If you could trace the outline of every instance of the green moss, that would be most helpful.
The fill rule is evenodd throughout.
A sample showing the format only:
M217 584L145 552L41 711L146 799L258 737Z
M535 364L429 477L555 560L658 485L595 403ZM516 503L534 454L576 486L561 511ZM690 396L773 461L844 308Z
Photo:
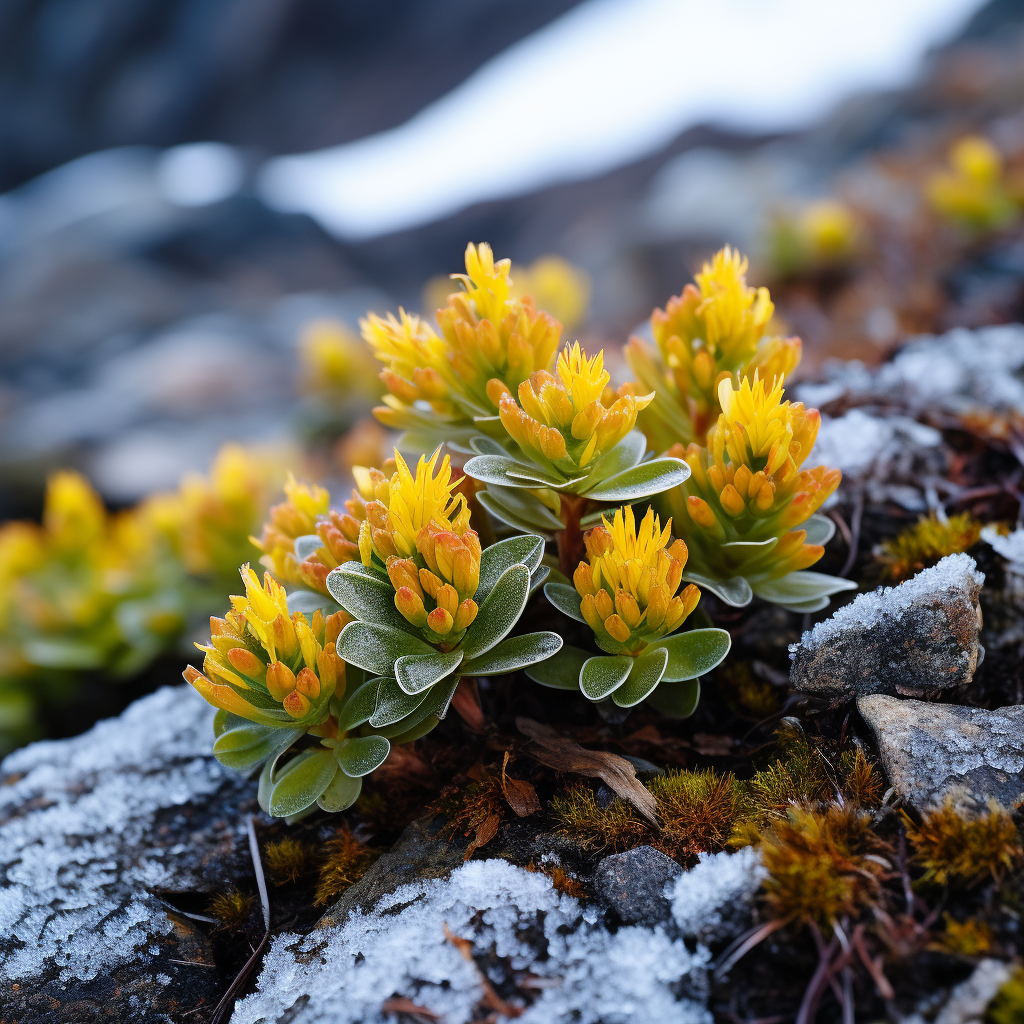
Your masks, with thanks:
M585 849L598 852L605 851L620 852L647 841L650 834L649 826L636 815L628 803L615 797L606 808L599 805L593 792L589 787L577 785L554 797L551 803L551 812L557 823L556 833L571 839Z
M987 1024L1022 1024L1024 1020L1024 968L1017 966L1009 980L1004 984L988 1007L984 1019Z
M897 537L881 544L874 557L882 565L885 577L894 582L902 581L935 564L947 555L965 551L979 541L982 524L968 513L953 515L943 522L933 513L901 533Z
M285 838L268 844L263 851L263 858L268 874L273 884L280 885L297 881L308 869L311 859L309 847L295 838Z
M663 824L662 832L651 844L679 860L684 860L700 853L718 851L727 845L741 810L743 795L741 784L730 774L721 775L709 769L701 771L671 771L664 775L655 777L648 786L657 801L658 815Z

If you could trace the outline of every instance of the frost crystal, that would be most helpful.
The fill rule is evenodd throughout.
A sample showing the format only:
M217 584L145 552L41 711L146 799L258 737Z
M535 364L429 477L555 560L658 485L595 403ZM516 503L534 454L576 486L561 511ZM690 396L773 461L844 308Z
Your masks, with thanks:
M935 448L941 443L941 435L938 431L904 416L882 417L870 414L860 409L854 409L837 418L823 417L815 445L806 463L807 468L823 465L840 469L846 477L859 477L872 470L876 463L892 449L910 446L921 448Z
M754 897L767 873L762 865L759 852L754 847L745 847L734 853L700 854L697 865L666 886L666 894L671 901L674 919L683 935L708 943L726 940L742 930L749 916Z
M169 933L172 927L159 901L148 894L148 887L165 883L174 873L172 859L153 836L155 816L162 810L180 806L219 789L230 774L209 756L212 709L187 687L166 688L133 704L121 717L100 723L75 739L35 743L10 755L0 767L0 776L13 781L0 785L0 856L4 879L0 891L0 978L9 981L50 976L88 981L113 966L149 958L157 947L148 945L153 937Z
M790 645L790 655L793 660L800 648L812 648L852 628L863 629L874 625L885 617L898 621L917 601L935 594L963 595L971 603L977 590L984 584L985 575L979 571L973 558L963 552L947 556L934 566L919 573L911 579L894 587L879 588L872 592L859 595L853 602L841 608L828 619L818 623L811 630L804 633L800 643Z
M1009 567L1019 573L1024 573L1024 528L1019 527L1013 532L1006 536L1000 535L994 527L986 526L981 533L981 538L991 545L996 552L1010 563Z
M662 928L624 927L612 935L574 900L555 891L546 877L497 860L469 862L444 880L428 880L404 886L380 902L371 914L355 911L341 927L302 938L290 934L277 938L264 964L256 992L237 1003L231 1024L254 1024L288 1019L296 1024L371 1024L391 1019L380 1008L389 997L402 996L455 1024L470 1021L484 994L478 972L445 937L444 928L473 943L474 953L490 959L489 978L510 1001L517 1002L514 981L527 972L537 978L531 991L541 993L519 1019L524 1024L621 1024L638 1019L665 1024L710 1024L712 1018L701 1002L678 995L681 990L704 994L710 954L704 946L690 953L682 939L671 939Z

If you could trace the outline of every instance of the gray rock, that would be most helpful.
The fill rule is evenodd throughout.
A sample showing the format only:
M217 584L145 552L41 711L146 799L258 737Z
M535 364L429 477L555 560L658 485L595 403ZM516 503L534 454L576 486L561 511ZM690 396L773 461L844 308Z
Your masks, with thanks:
M212 710L190 687L166 688L135 703L118 718L105 721L75 739L37 743L11 754L0 768L0 1017L23 1024L49 1024L56 1019L85 1024L96 1021L148 1024L179 1019L181 1009L216 1004L224 985L205 934L158 894L222 891L232 883L225 873L244 830L240 805L253 797L255 787L222 767L210 755Z
M991 798L1010 810L1024 801L1024 705L1014 705L993 711L953 705L933 704L878 694L859 697L857 708L874 733L883 765L892 785L904 799L919 809L940 805L948 795L966 811L983 810Z
M925 698L943 693L961 693L966 689L983 654L978 638L981 622L979 596L984 579L970 555L950 555L903 584L862 595L804 634L800 642L790 647L792 689L840 700L873 692Z
M684 873L682 867L671 858L649 846L640 846L626 852L605 857L597 866L594 881L595 891L625 923L653 925L665 921L671 916L672 906L665 894L666 884Z

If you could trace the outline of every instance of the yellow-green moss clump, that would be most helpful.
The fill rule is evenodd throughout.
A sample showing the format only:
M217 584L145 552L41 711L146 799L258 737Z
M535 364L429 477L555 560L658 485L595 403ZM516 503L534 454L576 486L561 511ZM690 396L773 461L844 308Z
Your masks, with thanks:
M903 812L908 838L914 849L914 861L924 872L920 881L925 885L972 887L991 878L1000 883L1005 875L1024 863L1024 850L1016 827L1009 813L993 801L985 814L972 817L958 811L949 798L942 807L926 814L919 825Z
M986 1024L1020 1024L1024 1019L1024 968L1017 966L1009 980L1004 984L988 1007L985 1018Z
M208 907L208 912L219 921L222 927L231 930L236 930L242 927L249 919L254 905L254 898L237 890L232 890L226 893L219 894L212 899Z
M325 844L319 874L319 879L314 901L317 906L322 906L338 896L362 877L378 856L379 852L359 842L346 824Z
M289 837L267 844L263 854L263 860L270 878L275 885L281 885L298 881L306 872L310 865L311 857L311 850L306 844L294 838Z
M885 577L893 582L903 581L936 564L947 555L965 551L979 541L982 524L968 513L957 514L943 521L933 513L902 532L895 538L881 544L874 555L882 566Z

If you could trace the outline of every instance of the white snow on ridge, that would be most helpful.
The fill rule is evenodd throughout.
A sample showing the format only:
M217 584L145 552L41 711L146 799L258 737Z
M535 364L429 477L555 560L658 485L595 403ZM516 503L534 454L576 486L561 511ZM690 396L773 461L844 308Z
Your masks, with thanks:
M740 130L770 131L800 128L857 90L897 87L911 78L925 50L951 36L980 5L980 0L862 0L856 5L799 0L720 0L712 5L690 0L588 0L490 60L462 84L399 127L328 150L271 160L262 173L261 190L268 203L282 210L308 213L337 235L361 239L429 222L476 202L521 194L554 182L589 177L653 152L690 125L709 122Z

